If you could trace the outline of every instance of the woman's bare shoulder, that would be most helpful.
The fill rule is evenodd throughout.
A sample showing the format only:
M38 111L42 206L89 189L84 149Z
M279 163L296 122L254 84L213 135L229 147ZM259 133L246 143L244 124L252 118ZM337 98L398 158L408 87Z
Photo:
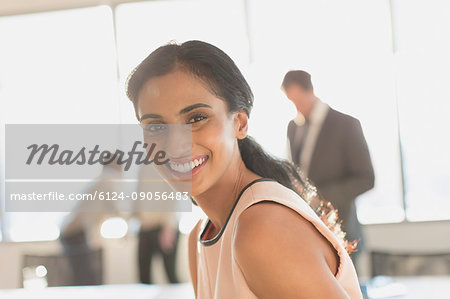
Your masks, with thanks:
M307 220L294 210L287 206L271 201L264 201L253 205L243 211L238 217L236 227L233 248L248 250L257 246L251 244L265 242L269 242L271 246L279 246L276 244L288 244L296 247L296 249L305 250L309 250L320 241L324 239L314 226ZM317 252L319 248L314 248L313 252Z
M233 248L235 258L241 269L249 287L260 298L271 298L275 297L292 298L299 298L299 292L306 298L346 298L344 291L337 281L334 276L338 263L336 255L326 238L307 220L294 210L288 207L275 202L265 201L253 205L242 212L238 218L234 237Z

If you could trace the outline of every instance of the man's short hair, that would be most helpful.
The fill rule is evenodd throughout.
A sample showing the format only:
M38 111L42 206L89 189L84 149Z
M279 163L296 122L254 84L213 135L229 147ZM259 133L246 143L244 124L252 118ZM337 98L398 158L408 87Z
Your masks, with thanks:
M283 80L282 85L283 89L286 90L290 85L295 84L301 87L306 90L311 90L313 87L310 74L304 71L300 70L292 70L294 71L289 71L285 76Z

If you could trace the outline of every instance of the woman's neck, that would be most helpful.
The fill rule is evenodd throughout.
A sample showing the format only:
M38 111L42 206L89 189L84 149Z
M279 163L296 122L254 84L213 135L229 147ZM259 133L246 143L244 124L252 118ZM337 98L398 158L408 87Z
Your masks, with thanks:
M208 217L214 226L216 234L223 227L240 193L244 187L256 179L261 178L262 177L258 175L246 168L242 160L239 155L239 159L229 167L227 171L217 183L213 187L201 194L195 197L195 200Z

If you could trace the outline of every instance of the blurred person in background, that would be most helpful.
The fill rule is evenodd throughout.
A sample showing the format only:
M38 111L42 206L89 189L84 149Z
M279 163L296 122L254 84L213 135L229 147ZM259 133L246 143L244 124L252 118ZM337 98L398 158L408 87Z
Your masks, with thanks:
M358 240L357 251L351 255L354 262L363 248L363 235L361 226L358 222L355 203L355 198L374 187L374 173L368 148L360 123L357 119L333 109L323 102L315 95L310 74L301 70L296 70L287 72L282 83L282 89L286 95L293 103L297 110L297 117L289 122L287 131L288 153L288 159L298 166L303 173L313 182L318 189L319 193L337 209L340 217L343 221L343 228L347 235L347 240Z
M102 269L96 269L96 265L101 265L101 263L93 262L90 253L101 248L102 245L101 228L102 223L108 218L118 215L118 208L113 200L102 200L98 200L83 200L77 201L73 211L63 219L60 230L60 235L59 239L72 270L72 277L73 285L95 285L102 284ZM115 160L104 165L101 173L97 179L89 184L85 190L82 191L78 194L91 194L103 192L103 194L115 192L120 193L121 191L119 185L112 182L112 180L120 180L122 177L122 165Z
M151 212L142 212L134 213L134 216L137 217L140 223L140 228L138 236L138 261L140 282L148 284L154 283L151 268L153 258L158 255L162 257L167 278L170 283L179 283L176 272L176 260L177 246L179 238L178 221L175 212L161 212L153 211ZM140 177L138 185L138 193L151 191L146 188L145 183L145 179L152 175L148 173L156 170L150 166L143 166L140 170ZM167 188L167 192L174 191L166 184L161 184L156 185L152 184L153 187L158 186L158 190L154 191L164 192L161 188ZM139 211L138 206L135 206L135 210ZM140 200L135 203L140 205Z

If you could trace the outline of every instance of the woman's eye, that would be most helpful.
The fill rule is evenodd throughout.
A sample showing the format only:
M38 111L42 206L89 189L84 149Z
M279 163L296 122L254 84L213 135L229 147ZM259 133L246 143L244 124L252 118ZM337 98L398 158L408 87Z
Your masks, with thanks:
M201 121L205 119L207 119L207 117L203 115L195 115L197 116L193 116L188 122L190 124L191 124Z
M144 130L149 133L154 134L162 133L163 132L167 129L167 125L165 124L147 124L143 125Z

